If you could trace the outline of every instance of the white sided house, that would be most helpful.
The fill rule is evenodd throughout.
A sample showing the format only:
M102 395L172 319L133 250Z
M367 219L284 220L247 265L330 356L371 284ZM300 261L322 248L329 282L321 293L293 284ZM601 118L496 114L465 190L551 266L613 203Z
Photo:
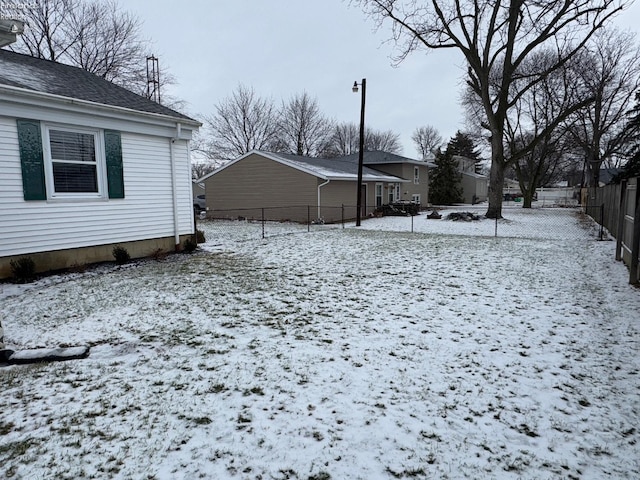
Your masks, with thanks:
M0 49L0 278L11 276L10 261L26 256L32 258L38 271L48 271L114 259L112 252L116 245L126 248L132 258L179 249L186 237L194 233L189 148L192 133L200 126L199 122L80 69Z

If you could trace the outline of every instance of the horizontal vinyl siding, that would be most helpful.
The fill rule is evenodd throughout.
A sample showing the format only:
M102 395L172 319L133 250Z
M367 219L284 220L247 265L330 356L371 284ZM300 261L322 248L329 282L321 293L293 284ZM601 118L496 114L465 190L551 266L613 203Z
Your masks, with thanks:
M379 164L370 166L379 170L402 178L411 181L406 183L401 183L401 200L411 201L414 194L419 194L421 197L421 204L426 206L428 199L429 185L428 176L428 167L425 165L417 165L409 163L397 164ZM419 169L419 184L414 184L414 168L416 165ZM372 197L374 203L376 198ZM385 196L384 203L387 201Z
M318 179L314 176L256 154L253 154L220 171L208 178L205 182L207 207L211 210L224 210L245 208L278 207L296 205L315 205L317 201L317 191Z
M27 201L23 199L21 170L18 146L16 122L14 118L0 117L0 256L15 255L165 237L174 235L173 203L171 194L170 139L122 132L122 140L125 199L104 199L93 201ZM192 233L192 208L190 204L190 180L187 141L178 141L174 146L176 162L176 183L178 187L179 229L181 234Z
M321 205L334 207L343 205L352 206L357 205L357 191L356 186L357 182L343 181L331 181L330 183L321 188ZM368 183L368 190L372 190L372 184ZM368 199L363 198L368 204Z

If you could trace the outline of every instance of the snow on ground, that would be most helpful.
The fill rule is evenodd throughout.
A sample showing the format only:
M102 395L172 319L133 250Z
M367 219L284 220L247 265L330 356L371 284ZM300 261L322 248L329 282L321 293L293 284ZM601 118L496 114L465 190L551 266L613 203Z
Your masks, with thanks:
M217 225L201 222L209 237L201 252L120 266L101 266L80 274L53 276L26 287L3 284L1 296L6 345L15 349L89 344L93 350L86 360L0 368L4 393L0 401L0 473L4 478L241 479L392 479L396 478L549 479L640 478L640 380L639 331L640 292L627 284L628 270L614 259L614 242L596 242L590 226L585 235L561 240L558 231L580 231L585 223L572 211L556 214L557 227L539 223L546 210L512 211L508 220L537 238L448 235L385 231L397 218L365 221L362 228L338 228L238 242L217 236ZM442 229L485 228L429 222L421 215L413 220Z

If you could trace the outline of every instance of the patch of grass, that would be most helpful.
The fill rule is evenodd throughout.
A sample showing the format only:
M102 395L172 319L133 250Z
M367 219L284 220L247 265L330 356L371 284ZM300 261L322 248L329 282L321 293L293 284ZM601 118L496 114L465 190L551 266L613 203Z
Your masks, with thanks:
M326 472L322 471L316 474L312 475L307 478L307 480L331 480L331 475Z
M229 390L224 384L220 383L219 383L209 387L208 392L209 393L220 393L224 391L228 391Z
M244 415L243 413L239 413L237 419L237 423L242 424L247 424L252 422L252 419L250 415Z
M212 421L209 417L205 416L201 417L198 417L193 419L193 422L197 425L208 425L212 423Z
M396 471L387 466L386 471L395 478L416 477L423 477L427 474L422 468L408 469L400 471Z
M262 388L260 387L251 387L253 388L244 390L243 394L244 396L248 396L252 394L257 395L263 396L264 394L264 392Z
M3 423L5 422L0 422L0 436L5 435L9 433L14 429L15 425L13 422Z
M35 279L35 272L36 268L35 263L32 258L28 257L22 257L10 261L10 268L16 283L32 283Z
M18 459L22 457L34 446L38 443L35 439L28 438L20 441L10 442L0 446L0 453L4 460L9 460Z

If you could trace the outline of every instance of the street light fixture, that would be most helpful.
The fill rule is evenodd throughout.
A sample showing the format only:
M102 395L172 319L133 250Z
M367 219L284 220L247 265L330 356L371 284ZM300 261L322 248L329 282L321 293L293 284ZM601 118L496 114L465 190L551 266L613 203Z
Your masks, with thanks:
M354 93L358 93L358 85L362 86L361 101L360 131L359 144L358 170L357 185L357 203L356 222L356 226L361 226L362 202L362 178L363 162L364 140L365 105L366 91L366 80L364 77L360 85L355 80L352 89Z

